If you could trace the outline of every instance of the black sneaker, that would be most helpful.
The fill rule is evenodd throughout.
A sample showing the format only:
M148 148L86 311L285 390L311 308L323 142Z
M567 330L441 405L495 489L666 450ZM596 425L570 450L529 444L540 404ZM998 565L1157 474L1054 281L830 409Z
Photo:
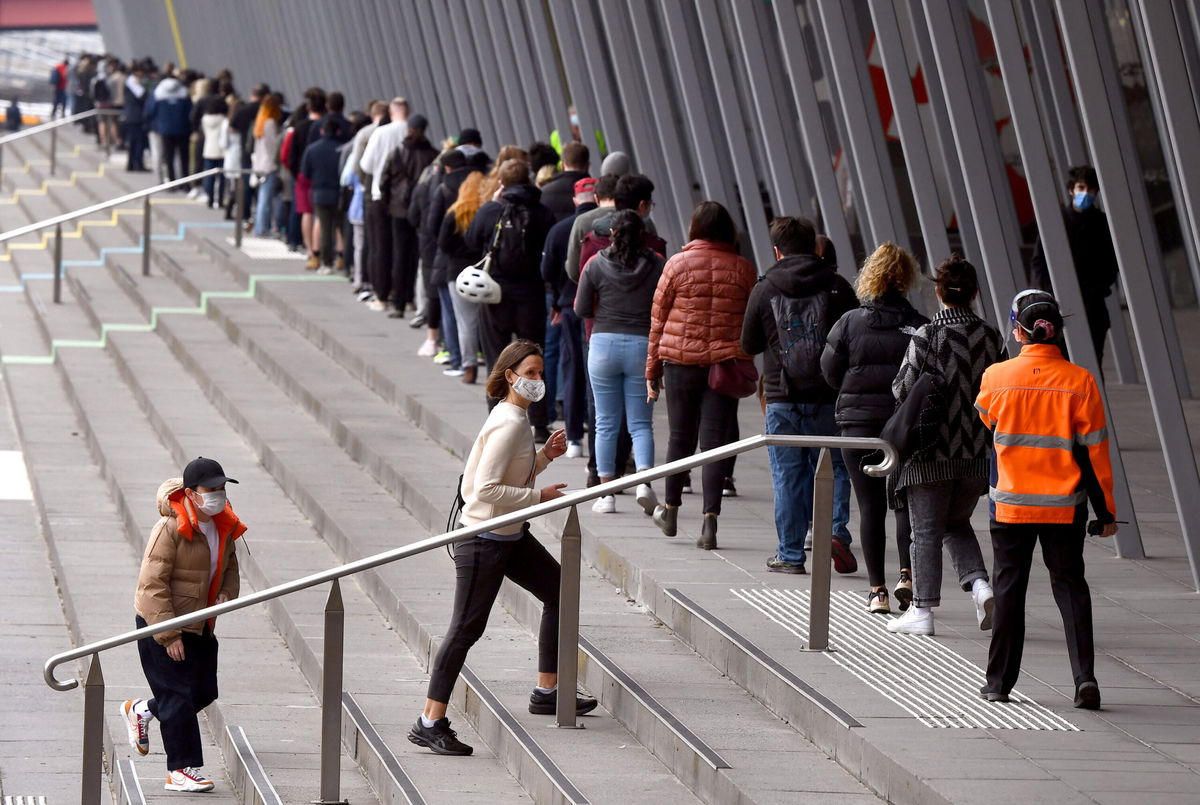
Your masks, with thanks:
M545 694L535 688L530 695L529 706L529 712L533 714L546 715L552 715L556 713L557 701L557 688ZM583 715L590 712L596 708L598 704L597 699L585 697L577 693L576 704L576 715Z
M989 702L993 702L1006 703L1010 702L1009 694L1004 692L992 690L985 687L980 690L980 697Z
M1099 710L1101 706L1101 699L1098 684L1094 681L1087 681L1078 686L1074 700L1074 707L1080 709L1095 710Z
M457 739L455 731L450 728L450 722L448 718L444 717L435 721L432 727L426 728L419 717L407 736L408 740L414 744L428 748L438 755L462 756L470 756L473 752L473 748L463 743Z
M831 550L832 563L836 572L840 574L848 574L856 572L858 568L856 559L849 546L845 544L835 537L832 541Z
M766 565L769 571L790 574L807 574L804 563L796 564L790 563L782 560L776 555L767 560Z
M722 497L737 497L738 495L733 476L729 477L724 480L722 492Z

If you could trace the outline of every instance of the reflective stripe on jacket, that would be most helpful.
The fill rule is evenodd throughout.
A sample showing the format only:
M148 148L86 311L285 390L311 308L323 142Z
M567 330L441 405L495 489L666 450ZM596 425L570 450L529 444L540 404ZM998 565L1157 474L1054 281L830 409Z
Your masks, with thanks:
M1104 407L1096 381L1088 371L1064 359L1057 346L1043 344L1024 345L1019 357L990 366L984 373L976 405L985 424L994 432L994 454L990 495L992 519L1004 523L1072 523L1076 507L1090 500L1100 522L1111 522L1115 516L1112 475Z

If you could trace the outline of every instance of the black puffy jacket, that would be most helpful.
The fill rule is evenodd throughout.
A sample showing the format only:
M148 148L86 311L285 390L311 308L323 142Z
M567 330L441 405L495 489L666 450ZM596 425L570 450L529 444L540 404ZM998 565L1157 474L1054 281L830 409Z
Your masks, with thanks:
M836 420L839 426L856 425L882 425L896 410L892 387L913 333L928 321L900 293L891 292L844 314L832 328L821 358L822 373L828 384L839 391L836 404Z

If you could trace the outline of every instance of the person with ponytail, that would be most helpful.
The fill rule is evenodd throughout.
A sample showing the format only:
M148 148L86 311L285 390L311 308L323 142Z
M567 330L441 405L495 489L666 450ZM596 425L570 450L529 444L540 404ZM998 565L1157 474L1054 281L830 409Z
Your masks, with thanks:
M1010 314L1014 337L1022 346L1019 356L985 371L976 405L983 422L991 432L994 446L989 497L995 578L995 611L985 684L979 693L988 701L1007 702L1020 672L1024 639L1026 595L1035 545L1040 541L1054 597L1062 616L1075 687L1074 706L1085 709L1100 708L1100 691L1094 675L1094 651L1090 591L1084 576L1083 550L1089 500L1097 520L1086 532L1109 538L1117 532L1105 409L1099 386L1090 372L1066 360L1057 344L1064 322L1055 298L1043 290L1026 290L1015 296Z
M644 376L654 294L663 269L664 259L644 244L645 225L636 210L625 209L614 213L610 225L611 244L593 256L582 270L573 310L581 319L594 318L587 367L595 398L596 416L596 463L601 483L617 477L616 453L623 411L632 437L636 470L650 469L654 463L654 442L652 426L653 402L646 394ZM636 498L646 515L652 515L659 501L649 483L637 486ZM615 513L615 496L607 495L596 499L592 510L598 513Z

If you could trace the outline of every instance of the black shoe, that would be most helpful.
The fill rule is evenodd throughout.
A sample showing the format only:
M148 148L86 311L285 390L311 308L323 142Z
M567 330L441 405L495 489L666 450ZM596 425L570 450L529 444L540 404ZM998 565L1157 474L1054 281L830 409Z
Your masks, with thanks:
M539 425L533 427L533 433L535 441L539 444L545 444L550 438L552 434L549 428L544 425Z
M543 693L535 688L530 695L529 705L528 709L531 714L546 715L552 715L556 713L557 701L557 688L547 693ZM576 698L576 715L583 715L589 713L597 707L598 703L596 699L585 697L577 693Z
M856 572L858 568L857 561L849 546L843 543L835 537L832 541L831 550L831 555L833 566L836 572L840 574L847 574Z
M402 311L396 308L393 308L387 312L387 318L396 319L403 318L404 314Z
M713 550L717 548L717 515L706 513L703 518L701 534L696 543L697 547L703 550Z
M1080 709L1095 710L1099 710L1101 706L1101 699L1098 684L1094 681L1087 681L1078 686L1074 700L1074 707Z
M724 480L722 492L722 497L737 497L738 494L735 486L733 477L729 477Z
M670 537L676 536L677 532L678 507L668 507L664 505L657 505L652 515L652 521L658 526L665 536Z
M425 728L420 718L416 722L408 734L408 740L414 744L429 748L438 755L467 756L473 754L473 748L459 741L454 730L450 729L450 722L448 718L444 717L435 721L433 727Z
M1006 703L1010 702L1009 694L1004 692L996 691L984 687L980 691L980 697L989 702L995 702Z
M772 572L802 575L807 573L804 563L796 564L790 563L780 559L776 554L768 559L766 563L767 569Z

